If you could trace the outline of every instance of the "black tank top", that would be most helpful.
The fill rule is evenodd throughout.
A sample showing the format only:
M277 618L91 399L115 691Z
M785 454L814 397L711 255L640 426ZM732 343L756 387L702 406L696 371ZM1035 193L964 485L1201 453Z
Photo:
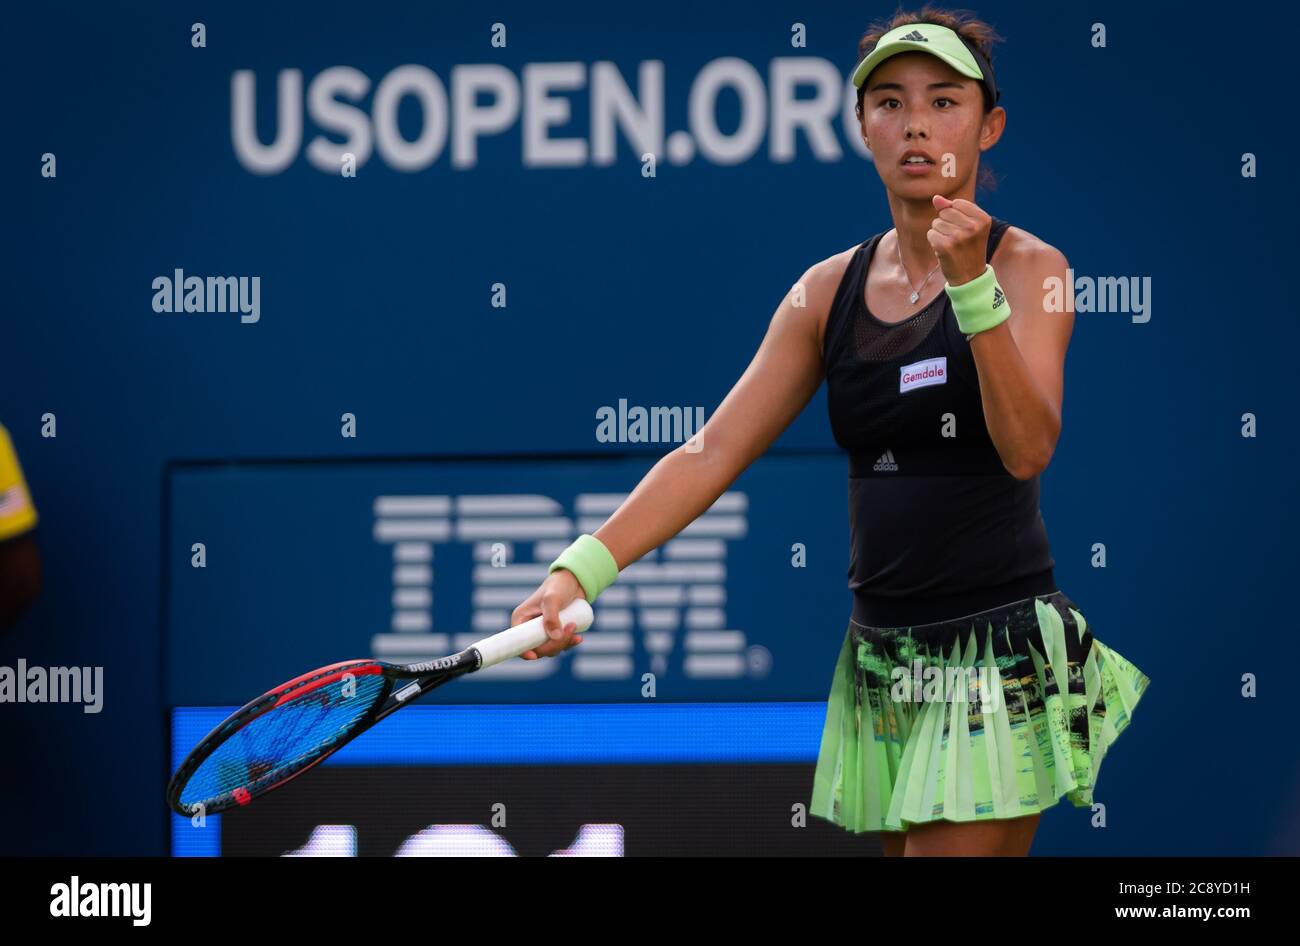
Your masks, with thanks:
M831 427L837 443L848 452L850 540L849 587L854 594L854 621L872 627L893 627L953 619L1031 596L1055 592L1054 564L1039 507L1039 477L1020 481L1006 471L986 427L975 359L944 291L925 308L899 323L883 323L869 312L864 298L868 267L882 232L857 247L838 289L825 327L823 352ZM985 258L990 260L1008 225L994 219Z

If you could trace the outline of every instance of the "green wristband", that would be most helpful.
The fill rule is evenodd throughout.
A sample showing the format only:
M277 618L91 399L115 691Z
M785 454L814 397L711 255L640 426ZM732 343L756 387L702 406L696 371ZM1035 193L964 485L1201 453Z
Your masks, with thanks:
M1011 316L1010 304L998 283L992 265L987 263L985 271L974 280L955 286L949 284L944 288L950 299L960 329L968 340L975 334L996 327Z
M568 570L576 577L583 589L588 603L594 603L598 595L616 580L618 573L617 562L602 542L590 534L583 534L561 553L549 567L548 574L562 568Z

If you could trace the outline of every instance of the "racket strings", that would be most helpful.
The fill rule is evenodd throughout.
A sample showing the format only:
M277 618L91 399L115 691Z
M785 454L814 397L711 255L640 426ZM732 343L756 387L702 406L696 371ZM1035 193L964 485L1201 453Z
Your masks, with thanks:
M199 803L209 803L238 788L249 788L262 779L271 784L288 776L327 750L366 716L385 691L385 678L377 673L329 683L307 691L266 712L229 737L194 772L181 794L180 803L190 808Z

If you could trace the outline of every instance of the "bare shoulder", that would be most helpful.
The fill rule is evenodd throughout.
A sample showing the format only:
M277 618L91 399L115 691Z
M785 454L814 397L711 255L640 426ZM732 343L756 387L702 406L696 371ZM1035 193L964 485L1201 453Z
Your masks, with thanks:
M1024 353L1034 346L1044 346L1062 358L1073 327L1073 314L1051 319L1027 318L1032 313L1049 312L1060 313L1056 295L1069 280L1069 265L1064 254L1056 247L1020 228L1008 227L992 259L999 281L1012 303L1010 327Z
M1068 264L1062 251L1031 233L1019 227L1008 226L992 258L996 269L1009 276L1038 273L1047 270L1064 270Z
M855 245L817 262L808 268L793 288L792 292L802 291L803 301L815 323L818 346L822 347L825 326L835 297L848 266L859 245Z

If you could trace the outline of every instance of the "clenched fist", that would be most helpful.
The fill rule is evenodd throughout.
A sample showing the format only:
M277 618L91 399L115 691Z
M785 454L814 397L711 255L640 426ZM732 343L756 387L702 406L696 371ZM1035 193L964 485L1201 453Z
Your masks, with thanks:
M988 239L991 227L991 217L974 203L963 199L952 201L940 195L934 195L933 204L939 214L932 222L927 235L927 240L937 256L946 281L955 286L974 280L985 272Z

